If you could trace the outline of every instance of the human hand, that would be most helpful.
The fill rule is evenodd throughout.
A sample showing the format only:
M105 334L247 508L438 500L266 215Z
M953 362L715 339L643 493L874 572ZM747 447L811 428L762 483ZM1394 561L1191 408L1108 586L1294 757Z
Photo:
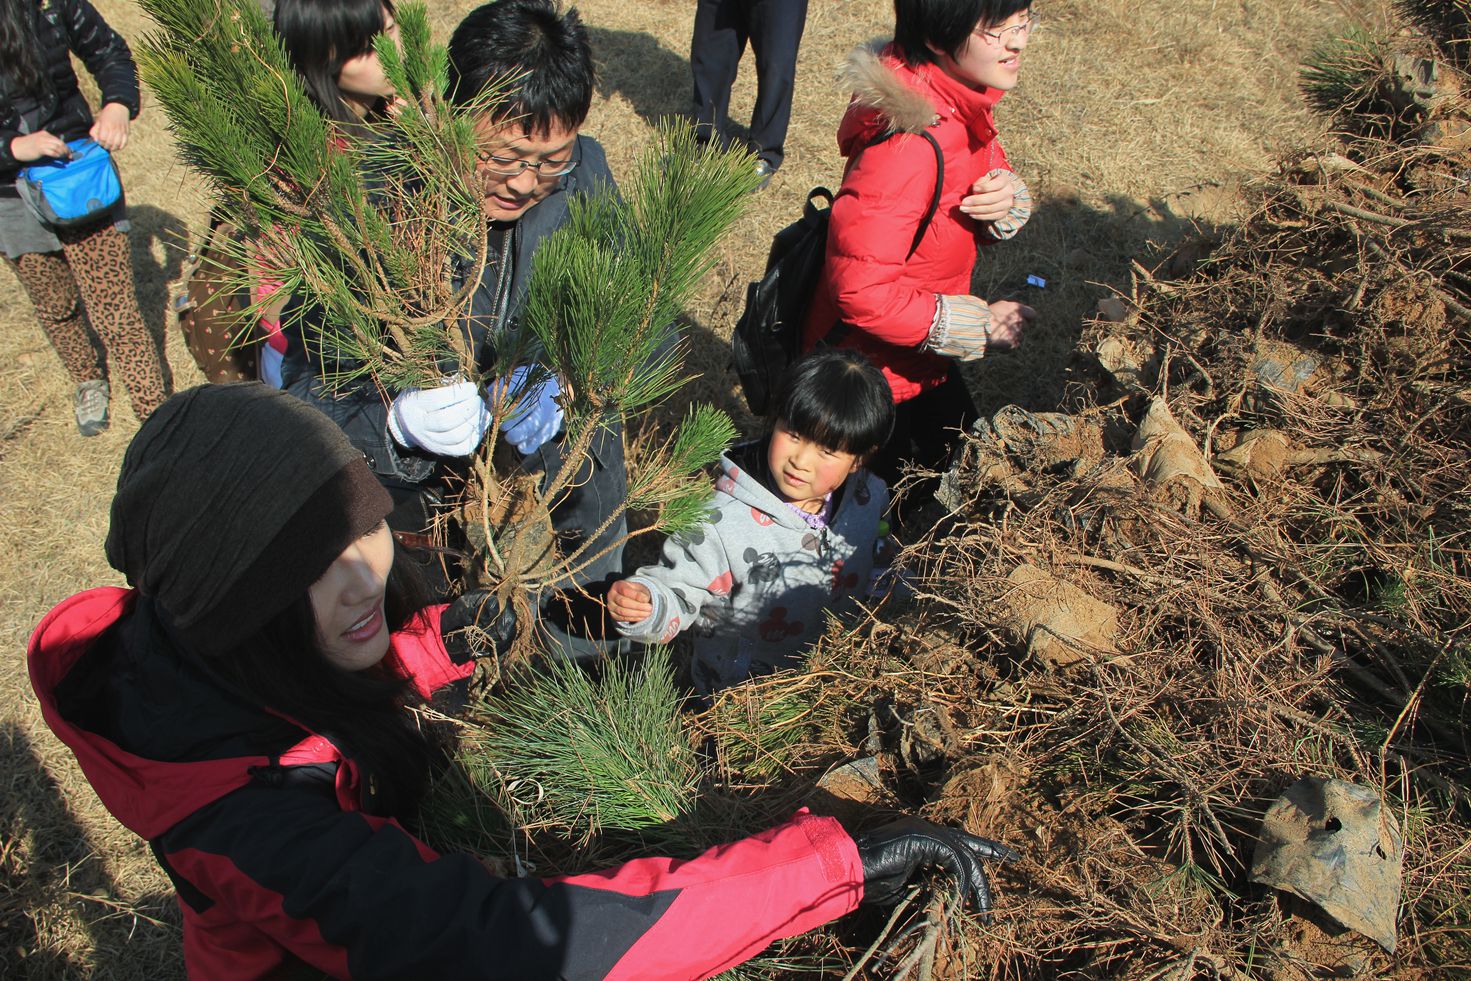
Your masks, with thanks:
M998 221L1009 216L1014 203L1014 188L1010 171L1005 169L994 169L973 183L970 194L960 201L960 210L980 222Z
M648 589L644 586L628 580L618 580L610 586L607 596L608 610L615 621L626 623L638 623L650 617L653 612L652 598Z
M405 390L395 398L389 412L388 429L394 440L406 448L423 450L436 455L454 457L468 456L477 448L491 424L492 417L475 384L467 380L437 388Z
M1020 342L1022 332L1036 316L1036 310L1025 304L1015 301L997 301L990 304L991 322L989 345L997 349L1007 350L1016 348Z
M502 432L508 442L525 456L532 454L560 431L564 420L562 409L556 398L562 391L555 377L549 377L536 389L522 392L520 406L502 423ZM508 377L498 384L511 391L521 388L533 369L528 365L514 370Z
M28 163L48 158L65 159L69 157L71 151L65 142L45 129L17 137L11 140L10 151L17 161Z
M904 887L920 868L931 867L941 870L953 881L963 900L985 918L991 906L990 886L981 860L1016 861L1022 856L1003 844L913 817L905 817L855 838L864 877L864 903L891 904L898 899Z
M511 606L503 604L489 591L476 590L464 594L448 606L441 615L440 628L446 650L457 663L463 663L471 658L500 657L509 651L516 634L517 619Z
M113 102L104 105L97 115L89 134L93 140L113 154L123 149L128 140L131 115L130 110L122 104Z

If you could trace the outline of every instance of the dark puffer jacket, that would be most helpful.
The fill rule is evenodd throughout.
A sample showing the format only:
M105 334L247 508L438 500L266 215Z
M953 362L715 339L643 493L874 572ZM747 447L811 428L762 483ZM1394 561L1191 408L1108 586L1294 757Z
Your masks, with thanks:
M29 0L37 5L36 27L46 84L41 92L19 92L0 65L0 182L0 196L16 197L14 182L22 163L11 153L11 143L21 132L22 113L32 113L39 122L32 130L44 129L67 142L87 135L95 119L81 91L68 54L75 51L97 81L104 104L116 102L127 107L132 118L137 116L141 102L136 68L127 42L108 25L88 0Z

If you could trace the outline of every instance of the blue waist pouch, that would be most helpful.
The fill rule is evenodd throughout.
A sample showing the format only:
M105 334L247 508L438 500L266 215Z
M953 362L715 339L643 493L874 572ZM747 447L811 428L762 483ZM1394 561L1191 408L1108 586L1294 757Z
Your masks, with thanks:
M20 172L17 186L20 194L37 218L45 224L58 228L76 227L100 220L123 202L123 193L118 170L109 152L88 137L67 143L73 154L69 160L54 160L25 167Z

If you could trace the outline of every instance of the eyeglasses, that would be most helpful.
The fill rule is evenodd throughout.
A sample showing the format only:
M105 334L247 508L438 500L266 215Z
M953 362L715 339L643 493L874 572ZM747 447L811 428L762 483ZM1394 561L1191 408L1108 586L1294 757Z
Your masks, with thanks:
M1040 23L1040 15L1029 11L1027 19L1024 23L1016 25L994 32L977 27L972 33L976 36L984 38L995 44L1005 45L1016 39L1026 38L1039 29Z
M578 164L578 160L554 161L543 160L535 163L516 157L504 157L499 155L486 153L476 153L476 161L489 172L501 177L512 178L519 176L528 169L534 169L539 179L552 179L564 176L575 170Z

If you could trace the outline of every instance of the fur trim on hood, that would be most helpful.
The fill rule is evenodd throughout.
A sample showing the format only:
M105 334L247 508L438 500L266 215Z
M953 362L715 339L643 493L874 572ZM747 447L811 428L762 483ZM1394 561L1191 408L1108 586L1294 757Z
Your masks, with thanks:
M844 88L853 93L853 105L874 109L886 125L887 132L921 133L938 120L937 108L924 94L914 89L884 64L880 56L885 47L890 43L888 39L880 38L854 49L840 67L839 79Z

